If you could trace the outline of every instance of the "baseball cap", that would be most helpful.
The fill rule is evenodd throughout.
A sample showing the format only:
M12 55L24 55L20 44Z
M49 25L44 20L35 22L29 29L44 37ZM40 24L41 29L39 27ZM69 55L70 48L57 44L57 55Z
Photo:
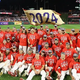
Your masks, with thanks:
M21 28L24 30L25 30L25 27Z
M47 38L47 35L43 35L44 38Z
M37 27L34 28L37 30Z
M57 27L57 25L54 25L54 27Z
M23 49L22 48L18 49L23 51Z
M2 40L5 41L6 41L6 39Z
M10 29L10 27L7 27L7 29Z
M15 39L15 37L12 37L12 39Z
M44 43L49 45L49 43L47 42Z
M46 31L49 31L49 29L46 29Z
M65 31L65 28L61 28L62 31Z
M15 46L13 46L13 48L18 48Z
M72 32L75 32L75 29L71 29Z
M70 45L69 41L68 43L67 41L66 45Z
M78 55L79 54L75 53L74 52L73 57L78 57Z
M17 31L20 31L20 29L17 29Z
M29 51L33 51L33 49L31 48L29 48Z
M36 50L36 54L39 54L38 50L37 52Z
M56 38L54 39L58 41L58 38Z
M43 25L39 26L42 27L43 27Z
M45 50L40 51L44 53L45 53Z
M7 47L6 52L7 50L10 51L9 47L8 49Z
M21 26L23 26L22 24Z
M48 53L52 53L52 50L49 50Z
M1 26L0 28L1 30Z
M63 52L60 53L65 55L65 53Z
M50 32L51 36L53 33L54 32Z

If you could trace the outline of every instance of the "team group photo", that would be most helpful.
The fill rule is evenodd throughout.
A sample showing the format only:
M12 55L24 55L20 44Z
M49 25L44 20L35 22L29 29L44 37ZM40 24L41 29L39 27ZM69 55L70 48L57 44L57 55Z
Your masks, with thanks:
M32 0L29 1L25 0L15 0L11 1L11 0L8 1L4 0L0 0L0 80L80 80L80 0L73 0L69 1L65 0L57 1L59 0L50 0L52 1L46 0Z

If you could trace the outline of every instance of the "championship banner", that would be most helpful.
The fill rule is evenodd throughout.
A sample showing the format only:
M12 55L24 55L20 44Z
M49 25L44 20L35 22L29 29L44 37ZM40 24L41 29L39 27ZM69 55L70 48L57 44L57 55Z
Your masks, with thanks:
M61 18L60 19L59 13L56 12L52 10L24 10L24 12L28 19L31 24L36 26L39 25L43 24L47 24L60 25L64 24L64 23Z
M22 22L20 21L16 21L15 20L14 25L22 25Z

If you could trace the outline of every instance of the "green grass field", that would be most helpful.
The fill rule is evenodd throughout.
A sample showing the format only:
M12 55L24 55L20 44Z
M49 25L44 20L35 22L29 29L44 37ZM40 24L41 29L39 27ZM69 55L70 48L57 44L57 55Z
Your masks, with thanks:
M18 79L22 77L11 77L10 75L6 74L5 76L5 74L1 76L0 79L1 80L20 80ZM76 29L80 29L80 25L79 24L75 24L71 25L65 24L66 25L57 26L60 27L64 27L66 29L72 29L72 28ZM7 29L7 27L10 27L11 30L14 26L18 29L20 28L20 25L0 25L2 29ZM40 76L36 76L31 80L41 80ZM25 25L23 26L27 28L25 29L28 29L32 26L34 25ZM70 76L66 76L64 80L71 80ZM49 25L49 28L54 28L54 25ZM54 79L55 80L54 74L55 75L53 72L52 76ZM33 26L39 28L41 26ZM23 77L25 79L28 77ZM44 26L45 28L45 25Z

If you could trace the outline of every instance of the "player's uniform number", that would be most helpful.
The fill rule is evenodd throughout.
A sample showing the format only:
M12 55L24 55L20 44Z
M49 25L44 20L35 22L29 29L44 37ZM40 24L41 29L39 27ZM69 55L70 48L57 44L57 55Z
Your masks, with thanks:
M37 21L40 23L40 24L43 23L42 14L41 13L37 13L36 16L32 13L29 14L33 16L33 22L36 23L37 23ZM58 19L55 17L54 13L52 13L51 20L52 23L54 21L56 24ZM46 14L47 16L45 23L47 23L49 19L50 15L48 12L46 12L43 14L43 18ZM35 22L35 18L38 20L36 21ZM40 16L40 21L39 19Z

